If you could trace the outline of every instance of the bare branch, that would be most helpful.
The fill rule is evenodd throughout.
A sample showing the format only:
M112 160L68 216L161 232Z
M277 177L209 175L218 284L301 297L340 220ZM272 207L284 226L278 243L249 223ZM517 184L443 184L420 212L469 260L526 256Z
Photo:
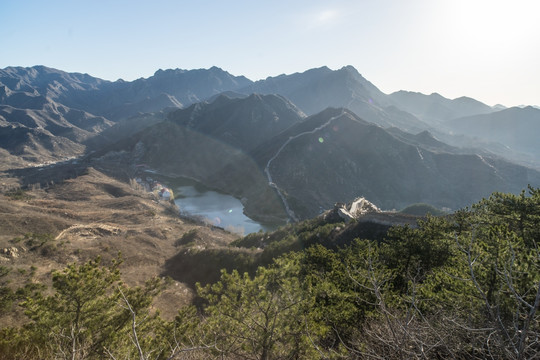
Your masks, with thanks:
M136 321L136 314L134 310L132 308L128 300L123 292L119 286L118 289L125 303L127 308L130 312L132 317L132 341L136 347L139 355L140 360L147 360L142 350L138 337L136 329L137 324Z

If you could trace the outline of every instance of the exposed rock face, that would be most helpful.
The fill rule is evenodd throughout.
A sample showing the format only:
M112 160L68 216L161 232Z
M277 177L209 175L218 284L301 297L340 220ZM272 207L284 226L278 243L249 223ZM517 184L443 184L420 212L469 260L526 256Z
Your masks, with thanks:
M3 248L1 251L1 253L9 258L18 258L19 256L19 250L15 247L10 247L8 248Z
M369 201L363 197L359 197L347 204L339 203L335 204L335 209L340 217L346 222L356 219L368 213L378 213L382 211L379 208Z

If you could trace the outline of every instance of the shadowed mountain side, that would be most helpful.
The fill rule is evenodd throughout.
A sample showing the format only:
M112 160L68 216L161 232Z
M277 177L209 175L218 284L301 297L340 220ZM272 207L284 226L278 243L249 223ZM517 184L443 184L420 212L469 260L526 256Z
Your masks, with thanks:
M185 177L194 179L209 187L232 195L240 199L245 207L245 213L255 220L266 222L283 222L286 218L282 204L277 196L269 186L263 172L251 158L242 151L216 139L176 124L170 121L164 121L142 131L122 143L108 150L130 150L132 161L137 164L147 164L153 169L164 175L172 177Z
M176 108L181 108L184 106L172 96L164 93L163 93L154 97L147 97L141 100L133 102L127 102L122 104L117 108L109 112L107 116L112 119L125 119L143 114L161 111L164 109L168 109L171 111Z
M267 163L289 139L296 137L303 133L309 132L316 128L324 125L331 118L340 115L346 111L345 109L328 108L315 115L310 116L303 121L298 123L265 142L260 145L251 152L251 153L256 161L261 167L265 167Z
M87 151L98 151L104 147L109 146L117 142L120 142L131 137L138 132L139 132L164 120L171 109L164 109L163 111L152 113L144 113L125 119L123 119L117 122L112 126L104 130L96 136L92 137L83 143L87 146Z
M232 99L224 95L220 95L211 103L200 103L193 105L186 109L175 111L168 116L169 120L179 125L221 140L237 148L248 151L293 125L303 120L305 116L296 106L283 97L275 95L261 95L253 94L248 97Z
M247 272L253 273L257 268L256 255L261 252L254 249L239 248L230 246L215 247L183 248L177 253L166 261L164 265L164 271L162 275L171 277L176 280L187 284L194 288L196 283L200 283L204 285L215 282L219 280L222 268L230 272L235 269L242 273Z
M332 122L314 132L307 133L290 140L286 146L281 148L279 155L274 157L269 167L274 182L282 192L298 218L309 218L338 202L345 202L357 196L364 196L383 209L401 208L413 203L424 202L440 207L458 208L469 205L494 191L518 192L529 184L540 184L540 176L538 172L500 160L482 157L478 155L457 155L445 153L435 153L399 140L378 126L364 122L346 110L342 115L335 116ZM301 126L311 125L311 118L307 118ZM317 116L313 119L318 124L323 120ZM259 156L265 152L258 149Z
M433 134L442 141L455 149L459 149L457 153L466 154L477 154L489 157L498 157L517 164L537 170L540 170L540 157L532 154L528 154L509 147L499 142L489 140L473 136L461 134L451 134L443 131L433 130Z
M48 102L47 98L38 94L35 90L31 92L17 91L13 91L8 88L0 83L0 104L10 106L15 108L28 109L42 109L44 105Z

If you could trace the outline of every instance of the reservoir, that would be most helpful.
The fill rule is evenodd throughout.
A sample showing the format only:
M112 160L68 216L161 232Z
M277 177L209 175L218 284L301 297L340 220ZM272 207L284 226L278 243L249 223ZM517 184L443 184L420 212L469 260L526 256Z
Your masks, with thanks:
M243 206L241 202L233 196L217 192L207 188L203 185L191 179L179 178L167 179L167 183L174 192L176 205L180 208L180 212L185 215L191 216L202 217L210 224L221 227L229 231L244 235L262 230L265 231L273 231L278 226L270 224L263 224L255 221L246 216L243 212Z

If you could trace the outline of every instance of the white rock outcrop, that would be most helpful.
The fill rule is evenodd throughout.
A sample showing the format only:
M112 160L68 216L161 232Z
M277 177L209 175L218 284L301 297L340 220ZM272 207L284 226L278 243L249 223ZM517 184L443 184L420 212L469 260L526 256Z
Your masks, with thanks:
M368 213L378 213L382 211L379 208L369 201L363 197L360 197L355 199L355 200L348 204L344 204L340 203L336 204L336 207L338 215L347 222L348 222L354 219L358 219L359 217Z

